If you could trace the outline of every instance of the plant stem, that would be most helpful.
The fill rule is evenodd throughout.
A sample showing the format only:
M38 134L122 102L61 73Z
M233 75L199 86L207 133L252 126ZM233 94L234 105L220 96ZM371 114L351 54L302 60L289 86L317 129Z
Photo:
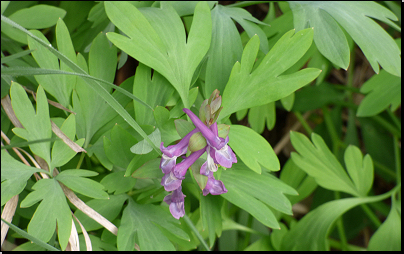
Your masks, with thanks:
M339 241L329 238L327 239L331 247L338 249L341 249L341 243ZM351 251L366 251L366 249L362 247L357 246L349 244L348 245L348 250Z
M323 106L322 111L323 111L324 119L328 131L331 137L333 144L333 153L337 158L338 147L340 142L339 139L337 132L335 128L328 110L326 106Z
M336 222L337 227L339 235L341 242L341 250L345 250L344 251L348 250L348 246L347 239L345 233L342 217L341 215ZM340 199L340 193L337 191L334 192L335 199Z
M85 153L81 153L79 161L76 167L76 169L80 169L80 168L85 156Z
M190 228L194 233L198 239L202 244L207 251L211 251L208 245L204 240L195 226L188 216L185 214L183 218Z
M361 208L362 208L369 218L378 229L382 223L380 221L371 209L365 204L361 204Z
M394 135L396 135L400 140L401 138L401 131L396 128L390 123L379 115L375 115L377 116L373 116L372 119L374 120Z
M311 128L300 112L294 111L296 112L293 112L297 119L299 120L303 127L306 131L308 134L308 136L310 136L312 132L313 132Z
M266 3L271 1L241 1L243 2L233 3L235 4L226 5L226 7L244 7L253 5L261 3Z
M398 139L395 135L393 138L394 146L395 161L396 169L396 173L397 185L401 184L401 158L399 148ZM401 200L401 192L402 191L398 192L399 200Z
M387 111L389 115L392 119L396 126L399 128L399 129L401 133L401 122L397 117L391 110L392 109L388 108Z

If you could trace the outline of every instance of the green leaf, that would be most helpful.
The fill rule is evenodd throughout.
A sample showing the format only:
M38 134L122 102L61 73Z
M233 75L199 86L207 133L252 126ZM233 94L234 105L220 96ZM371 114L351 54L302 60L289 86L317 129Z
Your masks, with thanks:
M122 213L121 224L118 230L117 241L118 250L128 250L130 251L134 249L135 238L135 234L137 235L138 243L140 250L144 251L157 250L176 250L172 244L159 228L162 227L166 229L171 233L185 240L189 240L189 236L184 231L178 227L179 221L172 217L170 213L163 210L162 207L149 204L141 205L136 203L131 199L129 199L129 203Z
M48 102L42 86L38 86L37 95L37 107L36 113L32 106L32 104L23 88L17 83L13 81L10 91L11 103L16 116L25 129L21 128L14 128L13 131L16 135L29 141L32 141L42 139L47 139L52 137L51 124L49 114ZM45 160L51 169L50 146L50 142L44 142L42 143L37 143L29 146L32 152Z
M295 93L295 99L294 104L292 110L294 111L305 112L311 110L313 110L332 103L343 100L345 95L340 91L336 89L333 85L327 82L324 82L317 86L308 86L304 87Z
M167 104L168 100L174 91L173 87L162 75L157 72L153 72L153 76L151 76L151 69L148 67L140 63L136 70L135 78L133 85L133 94L140 99L145 102L153 108L157 106L161 106L163 107ZM134 101L135 114L135 118L138 123L143 124L154 125L155 123L154 118L152 114L150 114L150 109L138 102Z
M53 6L39 4L41 5L35 5L29 8L24 8L17 11L10 15L8 18L13 21L28 29L42 29L50 27L55 25L59 19L64 17L66 15L66 11L60 8ZM1 31L11 38L15 40L24 44L27 44L27 38L25 34L20 31L14 29L7 24L3 24Z
M60 139L53 143L51 155L52 161L52 167L59 167L64 165L72 159L77 153L61 140ZM75 115L71 114L64 122L60 128L63 133L73 141L76 134L76 128ZM74 142L81 146L84 144L84 139L81 139Z
M165 145L169 144L174 141L177 140L181 139L176 130L175 122L175 119L169 119L170 115L170 113L165 107L157 106L154 111L154 116L157 123L158 128L161 130L161 140Z
M42 172L48 174L50 173L46 171L41 169L30 167L12 158L6 150L1 150L1 202L1 206L8 202L12 197L21 193L24 189L26 185L28 180L34 172Z
M185 137L188 133L194 129L195 129L195 127L192 123L182 119L178 119L174 121L176 128L176 129L178 133L181 138Z
M377 202L387 198L392 194L392 192L397 190L397 187L391 191L382 195L371 197L348 198L331 201L324 204L318 207L307 214L284 236L281 245L281 250L285 251L288 250L300 250L309 251L307 250L324 251L329 250L327 238L330 232L331 227L338 218L347 211L358 205L373 202ZM293 238L293 241L289 240Z
M142 8L140 12L135 6L125 2L105 2L105 9L109 18L121 31L125 33L128 37L114 33L108 33L108 38L119 48L144 64L154 69L164 76L177 90L186 108L190 107L188 99L188 92L194 72L208 50L210 45L212 28L210 10L208 4L201 2L196 5L192 26L187 39L185 37L185 33L183 24L180 18L172 6L168 4L163 4L161 8Z
M149 143L148 143L144 140L141 141L131 147L130 150L132 153L139 154L146 154L152 151L153 149L150 145ZM158 128L156 128L156 129L153 133L148 136L155 146L159 147L161 142L161 134Z
M351 145L345 150L344 158L347 170L360 195L362 196L366 196L372 186L374 176L373 163L370 155L367 155L363 158L362 154L359 148L355 146Z
M28 234L29 234L47 243L51 238L55 231L57 222L59 242L62 250L66 249L71 231L72 221L72 217L70 209L67 203L65 195L59 183L54 179L42 179L34 184L32 188L34 191L28 194L25 199L21 203L20 207L29 207L41 200L43 201L38 206L28 226Z
M154 178L159 178L163 177L164 174L162 172L160 168L160 163L161 159L160 158L157 158L150 160L142 166L137 169L132 175L133 178L147 179Z
M130 191L134 186L137 180L130 177L124 177L124 171L119 171L117 172L112 172L105 176L100 182L105 188L108 192L109 193L113 193L116 195L124 193Z
M29 240L33 243L45 249L52 251L59 251L59 249L57 249L41 240L27 233L23 230L1 218L2 221L6 224L13 230L20 235ZM31 249L28 250L32 250L32 247Z
M292 204L292 205L299 202L299 201L304 199L310 195L318 186L316 182L313 177L307 175L305 171L301 170L293 161L292 159L288 159L288 160L282 168L280 176L280 180L287 184L296 190L300 194L297 196L287 196Z
M70 106L70 99L72 90L76 82L76 77L72 76L58 75L40 75L38 76L34 76L38 83L42 85L46 91L56 98L59 103L66 107ZM29 36L28 39L28 47L33 50L32 55L40 67L45 69L71 71L64 63L59 66L59 62L58 58L37 41ZM57 24L56 31L57 42L60 52L63 54L74 63L76 63L76 56L70 37L68 30L62 20L60 19ZM47 45L51 45L44 35L40 31L32 30L32 34L44 41Z
M108 159L115 165L125 168L127 167L134 156L130 149L133 145L137 143L137 140L127 131L120 126L121 125L116 124L112 129L110 135L110 139L104 136L104 147L105 153Z
M321 53L332 62L342 68L347 69L349 64L349 49L347 40L340 26L344 28L361 49L375 72L379 73L379 64L388 72L394 75L401 77L401 64L400 51L392 38L383 28L370 18L371 17L382 21L400 31L401 29L390 20L396 21L397 17L390 11L386 8L379 4L374 2L352 2L334 1L312 2L294 2L290 1L290 6L293 12L294 18L294 25L297 31L301 30L308 27L314 27L314 42Z
M102 87L99 83L92 80L83 80L106 102L131 126L143 137L145 138L148 143L152 145L153 149L159 154L161 154L161 152L152 142L147 136L147 135L133 119L131 115ZM40 44L44 46L55 55L62 61L68 65L73 71L83 74L88 74L84 70L65 56L44 41L22 27L16 23L7 18L2 15L1 17L1 21L8 24L21 31L22 31L32 38L39 42Z
M248 170L246 166L239 162L230 169L223 171L222 170L221 179L225 185L228 192L221 195L224 198L235 205L247 211L259 221L265 225L272 228L279 228L279 225L275 216L272 211L267 207L269 206L285 214L292 214L291 205L285 194L293 195L297 195L297 192L291 187L282 182L277 178L265 172L261 174L257 174Z
M401 251L401 215L397 209L397 204L393 200L393 205L388 216L381 226L377 230L373 235L370 240L368 246L368 251Z
M255 131L260 134L264 131L265 127L265 122L266 124L268 129L270 130L274 127L276 119L275 110L275 102L272 102L267 104L259 106L253 107L250 110L248 116L248 121L250 124L251 128Z
M247 44L243 53L241 63L237 62L234 66L222 98L222 103L223 109L218 119L222 119L234 112L244 109L269 103L285 97L313 80L319 75L321 71L317 69L309 68L304 69L292 74L285 75L281 75L302 57L310 47L312 41L313 33L312 29L306 29L299 32L294 35L294 30L289 31L279 40L265 57L257 68L251 73L258 51L259 41L258 36L253 36ZM245 84L249 84L247 90Z
M240 125L231 125L229 135L229 144L232 149L243 162L252 170L260 174L261 172L261 165L266 168L272 171L278 171L280 168L280 164L278 159L272 148L268 142L260 135L251 129L247 127Z
M105 85L110 88L115 89L118 93L113 93L114 98L115 98L122 104L118 98L122 95L117 95L120 93L138 102L142 105L152 110L153 108L149 105L133 95L133 94L127 91L126 87L128 86L127 83L133 84L133 77L128 78L124 82L117 86L110 82L91 76L87 74L83 74L75 72L68 72L61 70L54 70L41 68L27 67L10 67L8 68L2 68L2 75L3 77L7 75L18 77L19 76L41 75L58 74L73 75L87 78L92 80L97 81ZM87 67L84 58L82 58L82 55L78 54L78 58L86 65L82 67L87 70Z
M55 177L58 181L62 183L74 191L83 195L96 199L109 199L108 194L103 190L104 186L96 181L89 179L83 177L89 177L98 175L98 173L93 171L77 169L70 169L68 170L64 170L59 174Z
M220 237L222 230L222 222L221 209L223 202L223 197L211 195L203 196L201 192L200 197L200 201L201 217L203 228L203 230L208 229L209 237L209 247L212 248L215 242L216 236Z
M125 201L129 198L126 194L122 194L118 195L110 195L108 199L93 199L85 203L105 218L110 221L114 221L117 218L121 211ZM97 230L103 228L103 226L99 224L94 220L86 215L81 210L77 209L74 214L79 220L85 228L87 232ZM80 227L77 227L77 230L79 233L82 232Z
M297 165L310 176L315 178L316 182L321 186L327 189L345 192L356 196L360 196L353 183L337 159L328 148L321 136L313 132L311 136L313 143L304 135L297 132L291 131L290 135L291 141L293 146L299 154L292 152L291 157L294 163Z
M376 115L378 114L391 105L392 111L395 111L401 103L401 78L400 78L389 73L382 69L378 75L374 75L367 81L363 85L360 90L363 93L367 93L366 97L362 100L357 111L357 117L366 117Z
M216 89L223 92L230 75L232 67L236 61L240 61L243 50L240 35L235 24L232 19L238 22L248 33L251 38L254 34L258 34L261 42L260 48L264 53L268 53L268 44L267 39L263 31L254 23L265 24L256 19L248 12L241 8L228 7L220 5L216 5L211 12L212 18L212 38L211 45L207 54L204 93L204 98L209 98L210 94Z

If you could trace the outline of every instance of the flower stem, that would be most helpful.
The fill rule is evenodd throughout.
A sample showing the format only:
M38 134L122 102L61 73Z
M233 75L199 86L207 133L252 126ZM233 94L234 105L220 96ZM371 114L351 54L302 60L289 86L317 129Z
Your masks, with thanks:
M185 221L188 225L190 228L194 233L198 239L202 244L207 251L211 251L208 245L200 234L199 232L189 217L185 214L184 213L184 217L183 217Z
M313 132L311 128L300 112L294 111L296 112L293 112L296 117L299 121L308 134L309 138L312 132Z

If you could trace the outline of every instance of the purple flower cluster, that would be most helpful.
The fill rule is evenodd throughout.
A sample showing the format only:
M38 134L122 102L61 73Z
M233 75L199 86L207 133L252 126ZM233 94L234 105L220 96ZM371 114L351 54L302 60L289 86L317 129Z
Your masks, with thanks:
M231 168L232 164L237 162L236 157L232 150L227 144L229 140L228 135L225 139L218 136L217 122L208 127L194 114L190 110L186 108L182 110L190 117L196 128L187 134L180 142L175 145L164 147L162 141L160 148L163 153L160 164L160 167L165 175L162 179L161 183L166 191L174 191L163 199L169 205L171 214L177 219L185 215L184 206L184 196L181 185L187 171L190 166L206 151L207 153L207 161L201 167L200 174L207 176L208 180L206 186L203 190L204 197L209 193L213 195L219 195L227 192L223 182L214 178L213 174L218 168L217 163L226 168ZM191 136L200 131L206 140L207 145L203 148L194 152L187 157L180 163L176 165L176 159L180 156L186 154L189 142Z

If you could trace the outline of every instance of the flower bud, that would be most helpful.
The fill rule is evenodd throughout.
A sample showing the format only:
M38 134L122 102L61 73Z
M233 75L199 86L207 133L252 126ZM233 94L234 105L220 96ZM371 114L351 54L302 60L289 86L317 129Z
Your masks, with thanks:
M188 149L192 152L198 151L199 150L203 148L207 145L206 139L203 136L201 132L197 132L192 135L189 141Z

